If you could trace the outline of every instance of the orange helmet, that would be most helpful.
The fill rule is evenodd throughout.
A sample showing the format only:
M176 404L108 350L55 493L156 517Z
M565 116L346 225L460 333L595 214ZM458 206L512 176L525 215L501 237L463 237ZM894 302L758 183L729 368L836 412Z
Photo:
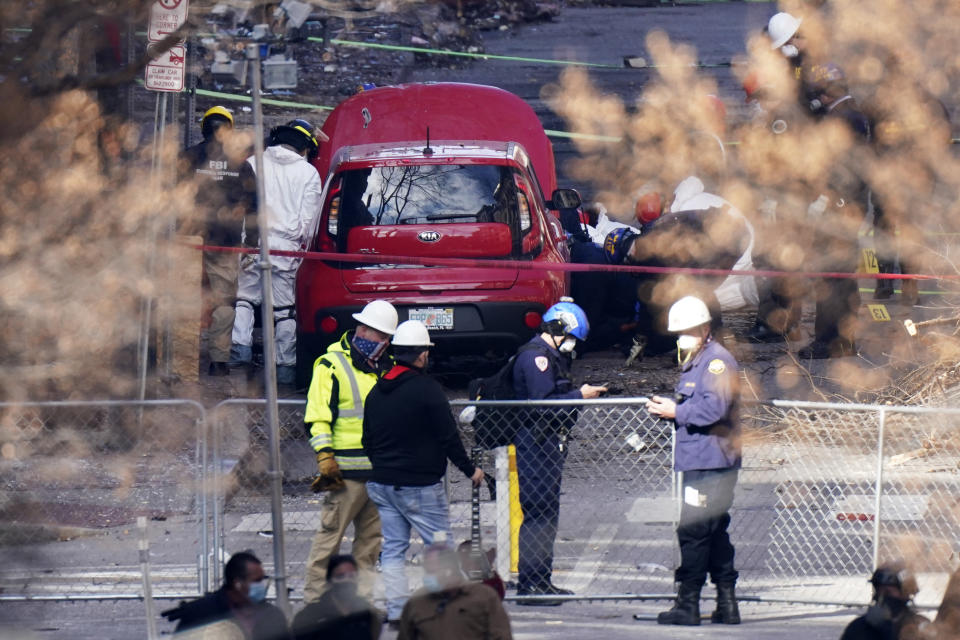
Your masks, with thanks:
M662 214L663 204L663 198L659 192L649 192L640 197L636 203L635 212L637 221L643 224L647 224L657 219Z

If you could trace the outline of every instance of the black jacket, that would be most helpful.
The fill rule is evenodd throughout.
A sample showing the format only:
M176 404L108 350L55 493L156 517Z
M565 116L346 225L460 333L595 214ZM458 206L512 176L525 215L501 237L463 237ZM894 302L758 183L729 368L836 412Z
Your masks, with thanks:
M295 640L375 640L381 636L382 624L379 613L369 602L355 593L349 594L340 593L335 587L328 590L316 601L308 604L294 618L292 627Z
M867 613L856 618L846 627L840 640L912 640L921 637L920 631L929 623L929 619L909 609L895 618L891 618L889 613L881 607L874 605L869 608Z
M182 151L179 166L179 179L184 180L197 179L196 210L206 243L222 246L240 246L244 217L255 217L255 191L252 197L245 183L253 183L253 175L247 162L234 163L216 140L207 140Z
M461 442L449 403L440 385L434 380L416 369L397 364L380 380L367 396L364 413L362 444L373 466L372 480L381 484L399 486L428 486L440 482L446 471L446 462L448 458L468 477L472 475L474 468Z
M243 624L238 621L235 612L231 607L225 588L221 588L193 601L182 603L176 608L162 612L162 615L172 622L177 622L176 633L223 621L234 621L243 632L245 636L251 640L288 640L290 636L286 619L280 609L268 603L254 604L251 609L254 622L252 632L248 631Z

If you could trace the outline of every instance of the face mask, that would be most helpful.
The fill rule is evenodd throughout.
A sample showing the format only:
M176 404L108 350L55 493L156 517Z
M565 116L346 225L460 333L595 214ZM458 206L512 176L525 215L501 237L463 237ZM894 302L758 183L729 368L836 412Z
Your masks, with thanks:
M702 339L697 336L684 334L679 336L677 340L678 356L678 364L682 366L688 363L702 344Z
M345 578L337 579L331 579L331 586L337 593L345 595L351 595L357 593L357 583L355 579L349 578Z
M568 336L563 341L558 348L558 351L562 353L572 353L575 348L577 340L575 338Z
M437 593L443 590L442 585L437 577L433 575L429 574L425 574L423 578L424 586L429 592L433 593Z
M250 583L248 596L251 601L255 603L260 603L265 602L268 588L268 581L265 579L258 582Z
M799 56L799 50L795 45L789 44L781 46L780 51L786 58L791 59L795 58Z
M378 360L387 347L387 341L379 342L362 338L355 334L351 344L363 355L368 359L374 362Z

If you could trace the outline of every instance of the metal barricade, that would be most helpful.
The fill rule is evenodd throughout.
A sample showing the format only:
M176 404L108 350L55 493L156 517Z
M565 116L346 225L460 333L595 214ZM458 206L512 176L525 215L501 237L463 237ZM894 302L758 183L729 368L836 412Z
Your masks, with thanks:
M867 578L879 562L902 557L912 563L922 589L916 600L927 607L938 603L959 549L960 442L955 424L960 409L776 402L744 406L743 463L730 516L741 595L747 601L865 605L870 598ZM510 432L514 446L486 450L483 467L496 482L481 489L480 516L483 547L497 547L497 567L504 578L515 581L521 562L544 562L552 552L553 581L584 599L665 599L673 596L673 577L679 558L675 534L680 502L677 474L673 472L674 424L650 416L641 398L568 401L451 402L455 417L468 405L479 411L472 424L462 426L461 436L468 453L478 441L478 427L500 424ZM285 532L272 532L265 471L267 447L262 400L232 400L217 406L211 443L217 570L230 552L250 548L269 561L270 535L284 535L294 600L300 597L311 540L319 524L323 496L308 491L316 462L303 430L303 401L281 403ZM471 483L457 468L449 467L447 482L454 542L471 539ZM415 566L421 546L415 538L407 559ZM533 523L525 540L520 533L521 522Z
M117 401L0 403L0 559L0 600L107 600L140 599L150 589L154 598L189 598L202 594L208 582L209 540L205 461L205 410L200 404L189 400L141 401ZM148 539L151 550L149 558L139 549ZM142 562L149 562L149 582L145 580ZM138 527L138 518L146 518L144 530Z
M453 402L455 413L465 406L475 406L478 413L463 435L468 449L487 432L508 431L515 446L493 451L494 464L485 465L488 473L498 465L495 503L480 505L486 546L496 539L498 568L502 576L512 575L526 561L532 568L528 576L540 574L535 564L548 564L551 555L554 582L580 595L667 594L672 591L675 551L673 537L677 514L673 465L673 424L653 417L645 409L641 398L562 401L527 401ZM451 473L462 481L451 483L451 513L455 539L470 539L469 482L454 468Z
M313 534L319 523L320 496L310 492L309 485L316 468L315 457L308 444L303 421L305 400L279 400L281 467L284 474L284 532L273 532L272 525L268 470L269 445L265 411L267 403L262 399L230 399L211 409L210 472L213 496L214 557L219 559L212 568L213 582L219 582L222 567L231 554L243 550L251 550L272 568L272 536L282 535L287 561L288 586L297 599L302 593L305 564Z
M744 435L744 462L734 508L731 535L737 547L737 562L744 590L769 601L867 604L870 596L869 575L879 563L904 558L917 575L921 590L915 601L924 606L938 605L959 549L960 514L955 497L960 494L960 434L956 427L958 409L774 401L750 408L751 419Z
M916 601L924 607L938 604L958 553L960 524L960 436L954 424L960 410L775 401L750 405L744 412L743 463L730 516L741 595L751 601L866 605L871 591L866 579L878 564L904 558L917 574L921 589ZM679 511L679 474L672 473L672 422L654 420L643 407L642 399L585 401L454 403L458 408L473 405L494 423L540 424L544 431L533 437L518 433L515 463L502 448L489 454L508 468L519 491L508 497L498 482L497 505L482 506L485 547L496 541L501 576L516 578L524 552L540 562L553 551L553 581L587 599L670 597L673 591L673 573L679 559L674 529ZM469 498L469 482L452 485L451 511L456 532L469 533L469 510L457 508ZM535 515L535 526L525 543L519 532L524 502ZM566 450L558 458L556 433L570 430ZM467 428L462 436L469 447L476 439L475 429ZM558 461L562 461L562 483L556 487ZM558 517L555 539L552 519Z

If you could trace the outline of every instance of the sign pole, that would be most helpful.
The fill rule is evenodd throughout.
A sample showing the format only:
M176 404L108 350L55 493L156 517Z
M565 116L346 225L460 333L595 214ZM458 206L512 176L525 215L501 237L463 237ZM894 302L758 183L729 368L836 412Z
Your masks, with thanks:
M279 423L276 372L276 352L273 313L272 275L269 251L269 222L265 200L263 156L263 117L260 93L261 81L259 43L246 44L246 57L252 67L252 88L254 123L254 147L257 203L257 221L260 239L260 259L262 298L261 309L263 333L264 379L269 445L269 465L267 474L271 481L271 497L275 584L277 604L288 618L291 612L287 587L284 546L284 535L282 505L282 479L279 439Z

